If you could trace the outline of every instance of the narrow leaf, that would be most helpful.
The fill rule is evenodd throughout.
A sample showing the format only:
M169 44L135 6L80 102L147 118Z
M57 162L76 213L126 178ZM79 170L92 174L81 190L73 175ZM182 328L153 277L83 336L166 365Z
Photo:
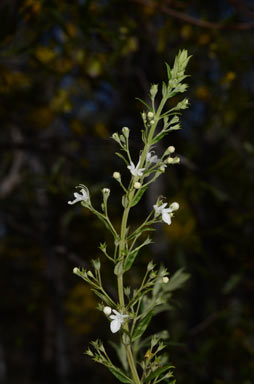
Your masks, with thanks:
M170 80L171 78L171 70L170 66L166 63L165 63L167 70L168 79Z
M131 384L132 382L132 380L127 376L126 376L122 370L118 368L108 368L109 370L120 382L125 383L129 383Z
M91 291L92 291L105 303L110 306L114 306L114 302L112 301L106 296L102 293L95 289L91 289Z
M164 372L173 368L175 367L171 365L167 365L163 367L157 369L152 373L145 379L145 382L148 382L152 380L156 377L157 377L163 373Z
M145 102L141 99L139 98L134 98L139 101L146 106L149 110L150 111L152 111L152 107L150 106Z
M126 165L129 165L129 163L127 159L120 153L116 152L115 154L119 157L124 161Z
M136 248L128 254L125 260L124 267L124 272L128 271L132 266L134 262L139 250L144 246L149 244L153 241L148 237L140 246Z
M177 270L174 275L170 278L168 282L165 286L165 290L169 292L177 289L181 288L184 283L189 279L190 275L184 272L183 271L182 267L181 269Z
M162 129L161 133L160 133L153 138L152 143L153 144L154 144L161 140L168 132L169 131L163 130Z
M124 262L120 261L115 265L114 272L114 274L117 276L122 274L123 272L123 263Z
M149 312L145 317L138 322L138 325L137 325L133 334L132 341L133 341L141 337L147 328L153 316L153 312Z
M139 189L134 198L132 202L132 203L131 207L135 206L137 203L138 205L138 203L142 197L144 193L147 189L149 187L144 187L140 189Z
M128 271L131 267L133 264L138 253L138 251L132 251L134 252L130 252L127 257L124 264L124 272Z

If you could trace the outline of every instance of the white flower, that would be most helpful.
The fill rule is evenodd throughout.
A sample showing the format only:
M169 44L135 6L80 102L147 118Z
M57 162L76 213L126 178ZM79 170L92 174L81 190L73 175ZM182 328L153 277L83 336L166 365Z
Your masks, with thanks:
M156 214L158 215L162 215L162 220L169 225L171 224L171 220L172 212L177 210L179 209L179 205L177 202L173 202L169 207L170 208L166 208L167 204L168 203L165 203L161 205L158 206L157 204L153 206L154 209Z
M166 208L167 204L168 203L163 203L165 204L159 205L161 206L155 205L153 207L157 215L162 215L162 220L169 225L171 224L171 217L170 213L172 213L172 208Z
M131 162L129 166L126 167L130 170L130 171L133 176L143 176L143 171L144 173L145 168L141 168L139 169L140 160L139 160L136 167L135 166L133 162Z
M169 279L167 276L165 276L162 278L162 282L165 284L168 283Z
M124 321L124 319L128 317L128 315L124 315L120 313L113 309L113 311L114 315L111 315L109 316L111 320L112 320L110 324L110 328L112 333L115 333L119 331Z
M155 163L155 164L159 162L159 160L157 156L158 155L153 155L153 152L148 152L146 158L147 163Z
M83 188L80 191L81 193L74 192L74 197L76 198L72 201L68 201L68 204L72 205L78 202L82 202L81 201L87 202L89 199L89 195L87 191Z
M104 314L108 316L109 315L110 315L112 311L111 307L107 306L105 306L103 310Z

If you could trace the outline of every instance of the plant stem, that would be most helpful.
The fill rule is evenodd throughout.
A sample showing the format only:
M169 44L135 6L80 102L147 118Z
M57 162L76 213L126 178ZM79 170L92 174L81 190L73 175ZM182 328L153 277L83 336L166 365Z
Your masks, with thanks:
M135 192L133 188L128 195L128 203L127 207L125 207L122 218L120 238L119 251L119 260L123 260L124 257L123 252L126 248L126 236L127 224L128 218L132 203ZM160 117L161 112L166 101L163 99L159 106L155 117L155 121L149 133L148 138L141 155L139 168L141 168L145 162L152 140L156 127ZM131 344L125 345L127 357L132 376L135 384L142 384L138 374L132 351ZM125 307L123 280L123 272L117 276L118 292L119 302L121 310L124 311ZM136 175L132 180L130 184L132 187L138 178ZM129 328L126 322L123 327L126 332L129 333Z
M127 223L130 207L130 202L127 207L125 209L123 215L121 229L121 233L119 249L119 257L121 260L122 256L122 253L125 248L126 234ZM134 360L131 345L129 344L125 346L128 362L132 375L135 384L141 384L136 367L135 361ZM125 304L124 300L123 279L123 274L121 274L117 276L118 288L119 303L121 308L124 309ZM128 332L129 332L128 324L126 322L124 325L124 329ZM131 198L132 200L132 195Z

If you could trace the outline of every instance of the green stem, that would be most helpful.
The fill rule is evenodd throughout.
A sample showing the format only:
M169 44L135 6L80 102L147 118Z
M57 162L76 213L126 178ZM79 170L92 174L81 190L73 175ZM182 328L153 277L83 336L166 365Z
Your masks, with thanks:
M121 228L119 250L119 260L123 260L123 252L126 246L126 237L127 223L129 214L131 207L132 202L136 191L132 188L128 196L128 204L123 213ZM149 150L152 140L157 124L160 119L160 115L166 101L164 98L161 102L155 115L155 120L153 125L150 130L149 134L140 159L140 164L139 166L141 169L146 160L147 154ZM141 384L141 382L137 370L132 351L131 344L125 345L126 349L127 357L132 376L135 384ZM123 283L123 274L117 275L118 293L120 308L120 310L124 312L125 306L124 294ZM132 178L132 180L129 186L133 188L134 183L140 178L136 176ZM129 328L126 322L123 327L126 332L129 333Z

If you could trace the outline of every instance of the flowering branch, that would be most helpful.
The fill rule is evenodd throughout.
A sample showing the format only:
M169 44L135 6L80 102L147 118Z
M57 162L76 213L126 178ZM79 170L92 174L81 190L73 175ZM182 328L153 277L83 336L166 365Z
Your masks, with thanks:
M122 199L123 210L120 233L115 229L108 215L108 202L110 195L110 191L107 187L102 189L103 200L100 211L93 207L88 188L83 185L78 186L79 192L74 192L74 200L67 202L71 205L78 203L88 209L100 219L111 233L114 239L114 251L108 253L106 244L100 244L100 249L106 257L113 265L113 272L117 280L118 302L112 299L103 287L100 269L101 265L100 260L92 260L93 271L76 268L72 271L90 284L92 291L102 300L98 308L102 311L110 322L110 329L113 334L120 333L120 349L116 346L124 370L114 365L108 356L101 341L91 342L94 351L88 349L86 353L96 361L106 366L120 382L134 384L155 384L172 377L172 367L167 361L167 355L160 355L165 346L161 339L154 336L147 339L150 343L150 347L145 354L139 354L144 346L140 339L154 316L164 310L168 310L171 291L181 286L188 276L180 270L169 279L167 270L163 267L157 269L153 262L149 262L143 279L138 289L132 289L124 284L124 276L132 267L142 248L150 244L151 240L148 236L144 241L140 242L141 235L148 231L153 231L154 223L163 222L170 226L174 215L180 205L176 202L169 204L159 196L144 222L135 229L128 228L128 220L131 209L137 205L150 184L163 174L168 166L180 163L179 157L174 156L175 148L171 145L160 157L155 151L156 144L167 134L171 131L180 129L179 117L180 111L188 108L188 101L186 97L173 108L166 110L166 102L171 98L187 89L185 70L190 58L184 49L176 57L172 68L167 64L168 81L162 84L160 101L157 108L155 101L159 88L157 84L152 85L150 91L151 106L147 104L142 100L138 99L145 105L146 109L142 114L143 125L142 138L144 145L136 165L133 161L129 146L129 128L123 126L121 134L115 133L111 137L119 144L122 153L116 153L124 162L130 173L130 180L127 188L122 182L121 175L118 171L113 172L113 177L119 184L124 192Z

